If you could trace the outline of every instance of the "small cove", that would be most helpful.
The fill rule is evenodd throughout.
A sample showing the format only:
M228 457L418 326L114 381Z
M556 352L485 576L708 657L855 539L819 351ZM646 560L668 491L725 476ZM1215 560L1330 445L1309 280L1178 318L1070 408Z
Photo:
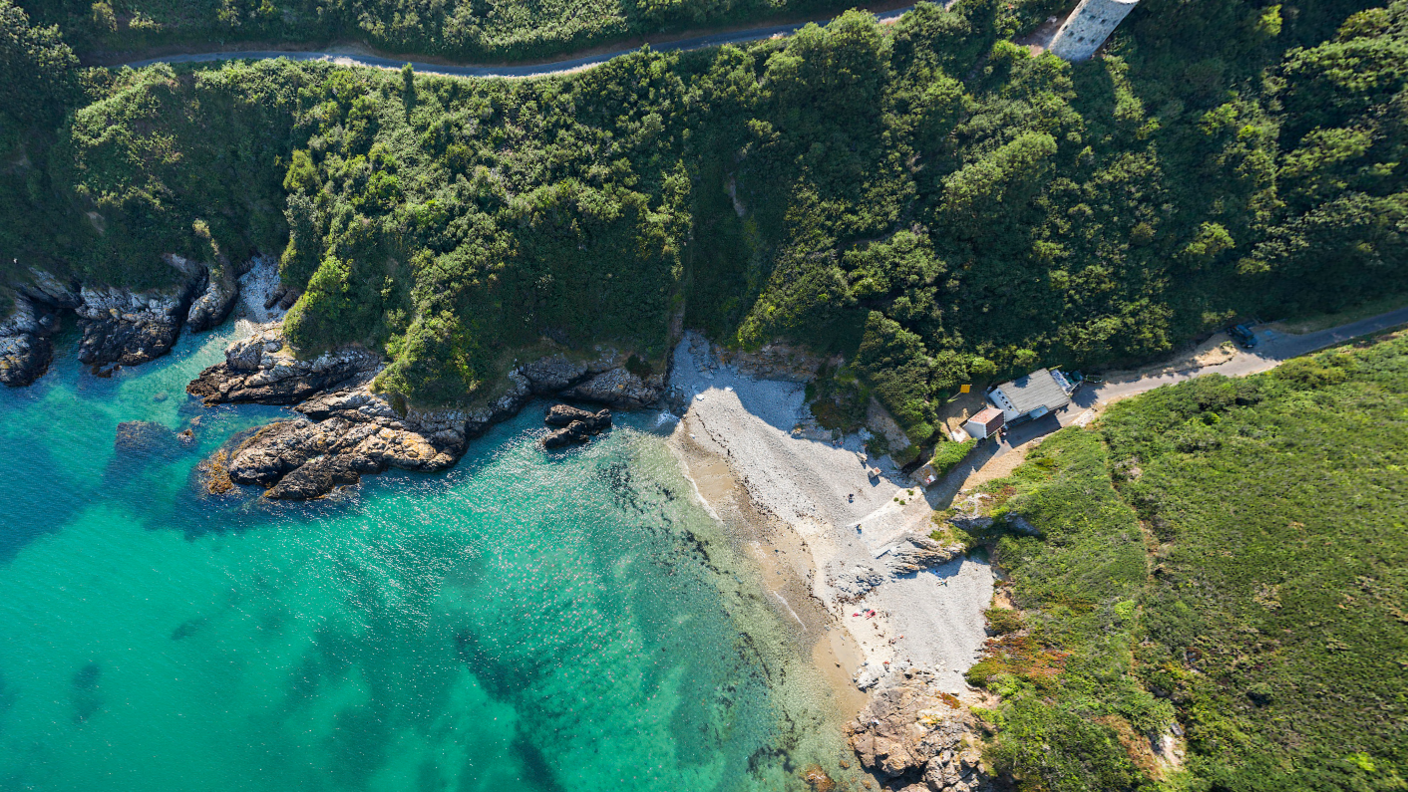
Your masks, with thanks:
M808 651L761 583L757 567L725 539L719 525L700 505L648 413L623 418L618 429L583 449L547 455L533 441L541 431L537 405L473 443L460 465L442 475L387 474L318 503L274 506L244 496L203 500L191 485L192 466L234 433L282 414L274 408L201 408L184 395L184 383L219 357L234 331L229 326L207 336L185 336L174 354L104 380L87 374L61 345L52 371L29 389L0 392L0 626L9 637L0 647L0 789L111 790L151 787L258 790L804 789L799 773L815 761L836 777L842 748L828 686L813 673ZM197 417L195 448L120 454L112 447L118 422L143 419L181 430Z

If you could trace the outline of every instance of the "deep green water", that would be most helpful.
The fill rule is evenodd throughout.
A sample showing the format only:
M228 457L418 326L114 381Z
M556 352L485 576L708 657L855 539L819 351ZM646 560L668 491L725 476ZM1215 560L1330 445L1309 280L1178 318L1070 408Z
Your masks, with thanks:
M538 408L477 441L456 469L438 476L373 476L352 492L312 505L268 506L250 496L203 500L190 485L193 464L235 432L280 413L270 408L199 408L182 388L230 339L228 329L185 340L173 355L106 380L91 377L62 348L54 369L32 388L0 394L0 790L633 790L798 789L800 769L815 760L834 772L841 750L823 686L803 658L806 647L770 609L753 572L696 502L663 440L649 431L652 416L639 416L583 450L549 456L532 442L541 431ZM198 448L167 455L115 455L117 422L148 419L179 430L199 415Z

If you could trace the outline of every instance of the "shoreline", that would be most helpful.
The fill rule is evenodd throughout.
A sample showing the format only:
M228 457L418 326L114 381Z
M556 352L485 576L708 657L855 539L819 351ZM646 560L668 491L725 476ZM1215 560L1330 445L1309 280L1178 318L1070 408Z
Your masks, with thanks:
M702 502L756 562L780 619L797 625L817 670L833 690L843 720L853 719L881 690L902 684L913 674L931 673L941 690L964 699L976 698L961 676L977 659L987 637L983 611L990 606L995 574L986 563L962 557L939 556L915 568L898 565L932 529L930 503L885 459L868 461L884 471L877 480L867 477L860 436L851 435L836 443L810 421L801 383L751 376L739 367L718 361L712 345L690 332L675 349L670 388L688 402L667 442Z

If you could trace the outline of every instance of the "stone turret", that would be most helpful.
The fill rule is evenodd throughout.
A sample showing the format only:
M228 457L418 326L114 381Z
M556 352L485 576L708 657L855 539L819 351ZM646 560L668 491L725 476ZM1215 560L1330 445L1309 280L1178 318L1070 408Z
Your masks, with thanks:
M1082 0L1056 33L1049 47L1051 53L1070 61L1081 61L1089 59L1106 40L1116 27L1135 6L1139 0Z

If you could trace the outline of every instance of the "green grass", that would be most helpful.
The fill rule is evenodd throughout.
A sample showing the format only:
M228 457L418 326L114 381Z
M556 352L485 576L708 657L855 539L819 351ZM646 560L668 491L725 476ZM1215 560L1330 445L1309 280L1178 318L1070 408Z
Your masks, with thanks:
M1239 381L1210 376L1119 403L1092 430L1066 429L1037 447L1011 478L990 484L997 517L1021 516L1037 535L1008 532L997 543L997 561L1012 574L1012 595L1030 629L1002 635L968 677L1004 694L1007 702L990 716L995 732L989 751L995 766L1034 789L1138 788L1160 784L1222 790L1319 789L1401 789L1408 768L1408 536L1408 338L1394 337L1288 362L1272 372ZM1172 772L1150 753L1148 740L1166 732L1175 717L1187 736L1187 771Z

